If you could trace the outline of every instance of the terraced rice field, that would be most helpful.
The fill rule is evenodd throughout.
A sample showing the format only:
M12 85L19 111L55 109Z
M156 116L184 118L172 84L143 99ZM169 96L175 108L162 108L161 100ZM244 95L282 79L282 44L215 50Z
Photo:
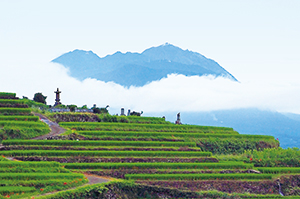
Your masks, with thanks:
M54 190L62 190L81 185L88 181L83 174L73 173L66 169L62 167L59 163L55 162L28 162L6 161L0 161L0 182L1 186L0 193L3 197L10 198L22 198L34 195L37 195L53 191Z
M39 117L33 115L31 109L26 105L24 101L16 98L15 94L11 93L2 94L0 96L0 140L11 139L21 138L22 139L27 139L46 134L50 132L50 128L43 122L39 121Z
M36 140L10 139L2 141L3 146L0 154L6 157L11 157L25 162L0 161L0 182L9 189L0 190L2 197L12 193L32 195L79 185L88 182L80 172L115 178L132 181L145 186L152 185L167 188L174 188L178 190L195 192L215 190L227 193L238 193L240 198L281 198L279 191L285 194L292 192L279 187L279 182L286 187L294 185L300 181L300 169L296 167L262 167L262 163L265 159L252 160L252 157L238 156L240 158L235 160L234 156L221 161L215 150L216 144L223 143L227 152L231 150L240 151L257 149L261 146L268 148L276 147L278 143L272 136L248 135L242 135L230 128L189 125L178 125L165 123L159 118L145 119L146 123L141 123L135 118L132 123L84 122L61 122L60 125L68 130L63 140ZM9 111L3 109L2 114L0 109L0 128L44 129L48 128L38 118L29 114L24 116L25 108L15 108L19 111ZM78 136L77 140L68 140L70 134ZM236 146L232 144L232 139L241 144ZM9 104L8 100L4 101L0 104ZM14 101L11 105L22 103ZM76 172L72 174L69 170ZM206 144L211 145L210 149ZM263 194L258 196L254 194Z

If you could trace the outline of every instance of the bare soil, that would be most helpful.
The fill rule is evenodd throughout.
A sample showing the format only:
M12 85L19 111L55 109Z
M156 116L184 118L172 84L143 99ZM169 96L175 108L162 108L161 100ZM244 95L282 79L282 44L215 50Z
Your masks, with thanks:
M58 125L57 123L53 122L43 115L38 113L34 113L34 115L39 116L41 121L42 121L49 125L49 126L51 130L52 131L48 134L40 136L33 138L31 139L34 140L41 140L51 137L59 135L65 132L67 130L63 128Z

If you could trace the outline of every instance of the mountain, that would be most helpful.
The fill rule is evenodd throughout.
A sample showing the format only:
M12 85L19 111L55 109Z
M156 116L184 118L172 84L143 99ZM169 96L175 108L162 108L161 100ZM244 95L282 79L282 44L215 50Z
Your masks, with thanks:
M181 117L182 123L189 124L193 124L209 126L217 126L232 127L237 131L242 134L269 135L273 136L279 139L281 148L285 148L292 147L296 147L300 148L300 119L299 121L300 115L275 112L273 111L261 110L254 108L249 108L245 109L223 110L207 112L181 112ZM175 122L177 113L173 112L164 113L168 121Z
M184 50L171 44L166 43L166 44L156 47L152 47L140 53L133 53L129 52L125 53L117 52L112 55L108 55L102 58L91 51L76 50L66 53L55 59L52 62L61 64L68 68L71 76L81 80L88 78L93 78L107 82L112 81L116 83L127 87L132 86L142 86L153 81L159 80L165 77L169 74L180 74L188 76L192 76L196 75L200 76L207 75L222 76L237 82L235 77L233 76L213 60L209 59L198 53L187 50Z

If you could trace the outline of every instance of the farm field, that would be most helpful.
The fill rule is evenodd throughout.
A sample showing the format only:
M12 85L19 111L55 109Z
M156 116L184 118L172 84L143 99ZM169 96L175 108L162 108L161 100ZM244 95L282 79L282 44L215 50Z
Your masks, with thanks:
M87 181L83 174L73 173L68 170L63 168L59 163L55 162L29 162L9 161L3 158L1 159L7 161L0 161L0 182L1 186L0 193L4 198L22 198L34 195L38 195L56 190L61 190L68 189L72 187L76 187L80 185L85 184Z
M26 103L28 101L18 99L14 93L0 93L0 140L13 139L28 139L49 133L50 131L49 126L39 120L39 117L33 115L32 111Z
M161 118L146 118L135 116L123 117L73 113L44 113L55 121L59 121L59 125L67 130L64 134L44 140L33 140L29 139L51 132L48 125L40 121L38 117L33 115L32 109L24 101L17 99L15 94L0 94L0 130L1 136L0 179L2 186L0 192L2 198L8 197L15 198L21 197L50 198L67 198L74 194L81 198L88 198L86 194L90 194L90 198L101 198L112 192L121 198L213 198L282 198L281 194L288 198L297 198L300 194L300 149L281 149L277 140L273 136L253 135L242 135L230 128L192 125L177 125L166 122ZM83 174L95 175L111 179L117 179L107 183L84 186L88 181ZM48 196L35 197L48 192L57 192ZM77 189L62 191L73 187ZM90 122L90 118L94 118L95 122Z

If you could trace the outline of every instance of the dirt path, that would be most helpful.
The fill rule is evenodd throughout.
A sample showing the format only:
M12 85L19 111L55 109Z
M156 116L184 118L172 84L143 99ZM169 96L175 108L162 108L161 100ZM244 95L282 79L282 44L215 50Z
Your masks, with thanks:
M33 138L31 139L34 140L42 140L47 138L50 137L59 135L65 132L67 130L61 127L56 123L51 121L46 117L43 115L38 113L34 113L34 115L39 116L41 121L45 122L50 127L51 131L49 134L40 136Z
M66 130L58 125L57 123L51 121L46 117L43 115L38 113L34 113L34 115L39 116L41 121L45 122L50 127L51 131L49 134L40 136L31 139L34 140L39 140L46 139L46 138L59 135L65 132ZM81 186L97 184L100 183L104 183L112 180L108 179L110 178L106 178L95 175L88 174L84 173L84 176L88 178L89 182ZM45 194L34 196L36 197L41 196L54 194L59 192L61 191L56 191L54 192L50 192ZM12 161L16 161L17 160L12 157L6 157L7 159ZM72 190L77 188L79 187L77 187L76 187L65 190L61 190L63 191Z
M44 194L33 196L39 198L37 197L43 196L55 194L59 192L64 191L73 190L83 186L96 184L103 183L110 181L111 180L107 178L103 178L99 176L87 174L84 173L84 176L88 178L89 182L80 186L74 187L72 188L59 191L49 192Z
M91 185L100 183L104 183L110 181L112 181L108 178L104 178L96 175L86 174L84 172L85 178L86 176L89 180L88 184Z

